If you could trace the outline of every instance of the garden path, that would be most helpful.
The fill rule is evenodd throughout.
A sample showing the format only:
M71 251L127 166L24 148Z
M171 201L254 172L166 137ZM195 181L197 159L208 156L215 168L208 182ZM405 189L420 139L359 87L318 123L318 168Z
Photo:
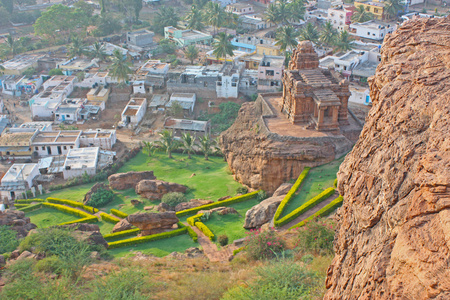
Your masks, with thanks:
M229 246L224 247L220 250L218 250L217 245L214 243L207 237L196 227L185 224L185 225L189 226L197 233L198 237L198 242L202 247L204 253L211 262L228 262L232 256L234 250L238 248L233 244L227 245Z

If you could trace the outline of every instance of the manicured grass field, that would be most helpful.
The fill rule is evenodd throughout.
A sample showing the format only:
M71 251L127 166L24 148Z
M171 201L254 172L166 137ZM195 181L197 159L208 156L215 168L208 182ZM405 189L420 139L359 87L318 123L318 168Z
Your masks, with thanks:
M297 195L291 201L283 212L282 216L287 215L313 197L317 195L328 187L332 187L341 163L344 160L345 156L327 164L317 167L311 169L308 175L305 180L300 187Z
M75 220L80 218L79 217L62 212L55 209L47 208L41 208L31 212L27 212L25 217L30 217L31 223L36 224L38 228L44 228Z
M199 247L199 243L194 243L187 233L182 235L173 237L166 239L139 244L134 247L133 246L113 249L108 251L111 255L117 258L129 256L132 256L134 251L138 251L148 255L154 255L158 257L162 257L167 255L173 252L178 252L182 253L187 249L191 247Z
M209 220L205 222L205 225L213 232L216 237L216 244L220 235L224 235L228 236L229 243L232 243L234 240L242 238L246 236L246 231L243 227L245 216L240 216L236 214L229 214L221 216L214 212Z
M188 186L189 190L186 196L189 199L197 198L213 200L214 201L221 197L228 195L235 196L237 188L241 186L238 182L234 181L233 177L228 170L227 163L220 157L210 157L207 162L203 156L196 155L192 155L192 159L188 159L186 154L173 153L173 159L169 159L167 155L162 153L156 153L150 157L145 153L141 152L118 171L120 172L137 171L153 171L157 179L182 184Z

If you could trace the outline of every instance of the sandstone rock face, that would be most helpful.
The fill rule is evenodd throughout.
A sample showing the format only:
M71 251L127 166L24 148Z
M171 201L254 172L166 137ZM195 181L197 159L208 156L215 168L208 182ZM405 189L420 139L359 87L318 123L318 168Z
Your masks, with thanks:
M210 213L216 213L220 215L233 214L239 214L237 210L235 208L231 207L219 207L209 210L201 210L197 213L199 214Z
M112 230L112 233L123 231L127 230L132 229L132 225L125 219L122 219L120 222L116 223Z
M192 199L188 202L184 202L179 204L175 206L175 210L176 212L192 208L208 204L213 203L213 201L209 200L196 199Z
M264 200L247 211L243 227L247 229L257 228L271 221L278 207L286 194L288 193L292 186L292 184L288 183L284 183L274 192L273 196Z
M96 183L85 195L83 202L85 205L91 198L92 194L96 192L97 190L101 189L110 190L110 188L107 184L103 183Z
M385 40L382 50L382 61L370 83L373 105L359 140L340 168L338 175L338 189L344 200L343 206L338 210L337 217L338 224L334 247L336 255L328 271L325 299L450 299L450 79L450 17L440 19L421 19L407 22Z
M106 249L108 246L108 242L104 239L102 234L98 231L81 231L77 230L73 232L74 237L78 240L83 241L85 241L90 244L95 245L101 245L105 247Z
M18 238L22 238L26 236L30 230L37 228L36 224L30 223L30 218L26 217L24 212L16 210L10 210L8 209L3 212L0 212L0 226L6 225L7 226L11 226L11 229L16 231Z
M114 174L108 177L108 180L111 188L117 190L122 190L126 189L135 188L138 183L142 180L151 180L156 179L152 171L143 171L141 172L131 172Z
M154 213L136 213L128 216L126 219L129 223L141 229L141 235L144 236L163 232L169 230L179 221L174 211L168 211L170 212Z
M162 198L162 196L168 193L173 192L177 192L186 193L187 187L176 183L172 183L159 180L142 180L137 184L135 189L136 193L145 198L150 199L158 200Z

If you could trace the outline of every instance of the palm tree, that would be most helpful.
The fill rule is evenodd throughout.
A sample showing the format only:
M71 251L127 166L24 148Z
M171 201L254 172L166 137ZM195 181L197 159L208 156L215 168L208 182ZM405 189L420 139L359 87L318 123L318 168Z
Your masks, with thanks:
M341 32L340 33L335 41L336 50L341 51L348 51L352 49L351 41L351 37L347 30L345 30Z
M160 133L161 140L160 140L156 142L162 151L166 152L167 153L169 158L172 158L172 152L178 148L179 147L179 143L174 139L174 136L173 131L164 130L164 131Z
M269 22L274 24L278 24L280 19L278 9L276 4L272 3L270 3L264 14L264 16L265 20Z
M320 34L319 41L323 44L328 46L332 45L334 41L337 37L338 33L336 29L335 29L330 21L329 21L327 22L326 22Z
M233 56L234 54L233 50L237 48L233 45L232 45L230 40L232 37L232 35L227 34L224 32L220 32L214 42L213 45L214 51L213 49L213 54L217 59L221 58L225 58L225 63L226 65L226 60L227 55Z
M147 151L149 156L151 156L156 147L154 146L156 146L154 142L151 142L143 141L144 147Z
M300 34L295 29L295 28L289 25L290 26L286 26L280 27L277 31L276 36L275 38L277 47L278 46L280 46L280 50L283 51L289 50L290 51L297 46L298 42L296 38Z
M301 20L304 20L305 10L306 12L305 2L302 0L295 0L290 3L289 3L288 7L290 14L290 19L294 22Z
M127 57L122 54L122 52L117 49L115 50L114 50L112 59L113 63L111 65L111 75L113 78L117 78L117 80L121 83L127 80L128 78L128 74L132 73L132 71L129 66L129 64L127 61Z
M289 20L292 19L292 14L291 5L286 1L288 0L279 0L276 2L278 14L278 19L281 24L289 24Z
M356 9L351 17L351 18L352 23L362 23L373 19L374 18L373 14L369 12L366 10L365 9L363 5L359 5Z
M188 159L191 159L191 153L194 152L195 148L195 136L193 136L189 133L183 133L181 139L182 139L183 147L184 148L183 153L186 152L188 153Z
M21 45L19 41L14 39L10 33L5 39L5 43L9 53L11 53L13 57L21 52Z
M89 52L89 56L92 58L96 58L102 61L105 59L106 55L105 50L105 46L99 42L97 40L93 45L92 49Z
M164 35L164 27L171 26L176 26L179 20L179 17L176 12L174 8L175 7L171 7L161 6L156 14L154 18L153 24L154 30L163 35Z
M209 1L205 7L206 13L206 23L214 27L214 36L216 32L216 28L220 27L223 25L225 18L225 11L223 10L218 2L214 2L210 2Z
M68 50L68 54L70 58L77 57L84 55L86 52L86 48L84 44L84 41L77 36L73 36L72 39L72 43L69 45Z
M203 14L201 10L197 9L195 5L192 5L191 10L186 16L185 19L188 23L187 27L190 29L199 30L203 30L205 26L203 22L204 22L204 18Z
M214 144L214 140L211 139L209 135L204 135L204 136L199 138L199 145L200 149L204 154L205 160L208 160L208 155L210 154L211 150L211 148Z
M192 65L193 63L193 62L198 56L199 52L195 45L190 45L186 48L185 53L186 58L190 59Z
M383 3L385 4L383 12L386 19L391 19L397 16L399 12L403 10L403 6L400 2L399 0L385 0Z
M319 32L318 32L316 27L311 23L307 23L301 30L299 36L299 40L305 41L303 40L308 40L314 43L317 43L319 38Z

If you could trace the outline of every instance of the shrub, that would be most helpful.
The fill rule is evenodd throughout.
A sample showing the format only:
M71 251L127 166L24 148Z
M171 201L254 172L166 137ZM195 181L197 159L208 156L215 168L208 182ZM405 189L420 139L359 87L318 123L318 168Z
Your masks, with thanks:
M121 247L132 246L137 244L144 243L151 241L159 240L168 238L176 236L183 234L187 232L187 228L180 228L182 229L178 229L167 232L151 235L140 237L133 238L109 243L108 245L108 249L113 249Z
M262 190L258 192L257 196L257 200L260 202L266 199L267 197L267 193L264 191Z
M227 245L229 240L227 235L221 235L218 237L218 241L221 246L225 246Z
M248 193L248 188L244 186L240 186L242 187L238 187L236 190L236 193L239 194L244 194Z
M337 185L337 177L334 181L333 187L334 186L336 189Z
M341 206L343 201L343 197L339 196L334 200L309 217L297 224L289 228L289 230L298 228L304 226L307 222L312 220L318 217L324 217L328 215L340 206Z
M30 205L26 207L20 208L17 210L25 212L30 212L34 210L40 209L42 207L42 203L37 203L39 204Z
M110 213L123 219L127 217L129 217L127 216L129 215L124 212L120 211L116 209L112 209L111 208Z
M205 224L200 221L196 221L195 224L196 227L200 230L212 241L216 240L215 239L215 235L212 232Z
M41 272L50 273L54 273L58 274L60 270L59 266L62 264L61 260L56 256L50 256L38 261L34 267L34 270Z
M98 209L91 206L84 205L83 203L71 200L55 198L48 197L50 198L47 198L47 201L51 203L62 204L68 205L68 206L80 208L90 213L96 213L100 211Z
M297 247L298 245L299 250L306 252L314 251L323 254L332 254L333 252L334 229L333 223L330 221L326 222L313 220L315 221L306 222L305 226L299 229L297 238L298 242Z
M244 250L245 247L241 247L239 248L234 250L233 252L233 256L237 255L239 253L243 250Z
M101 188L94 193L92 195L88 202L86 204L97 208L103 206L112 201L114 197L114 193L110 190L109 190Z
M67 213L70 214L84 218L92 217L92 215L83 211L70 207L65 206L63 205L51 203L43 202L45 203L42 203L43 206L56 209Z
M43 199L22 199L14 201L17 203L24 204L30 204L34 202L45 202L45 200Z
M196 232L191 228L189 226L185 226L183 223L179 222L177 224L179 229L180 228L186 228L189 235L192 239L194 242L198 242L198 236Z
M303 169L303 170L289 191L283 199L277 209L274 216L274 223L278 222L277 221L281 216L285 208L293 197L298 189L301 185L304 180L307 176L309 172L310 168L308 167L307 167Z
M137 235L140 231L140 229L139 228L135 228L133 229L127 230L114 233L110 234L107 234L103 236L105 240L112 240L117 238L129 236L133 236Z
M93 223L98 222L98 218L95 216L90 216L92 217L88 217L75 220L66 222L57 225L59 225L60 226L73 224L78 223Z
M333 194L334 194L335 190L334 188L328 188L318 195L309 200L289 214L282 218L274 221L274 225L278 227L284 225L293 220L302 214L318 204L325 200Z
M162 203L165 203L171 207L174 207L179 204L187 201L186 197L181 193L177 192L174 192L170 193L164 194L161 200Z
M30 204L23 204L17 203L13 205L18 209L21 208L24 208L30 206Z
M260 231L262 230L251 230L246 238L244 242L247 253L251 259L267 259L274 258L277 254L282 252L285 248L285 243L278 235L274 230Z
M100 211L100 215L102 219L103 220L107 222L115 224L119 222L120 222L120 220L116 218L111 216L108 214L101 212Z
M0 226L0 254L2 254L7 252L11 252L16 249L19 244L19 240L17 238L17 232L13 230L11 230L9 226Z
M201 221L201 217L203 216L203 213L199 214L198 214L190 217L186 219L188 224L192 226L195 226L195 222L200 221Z

